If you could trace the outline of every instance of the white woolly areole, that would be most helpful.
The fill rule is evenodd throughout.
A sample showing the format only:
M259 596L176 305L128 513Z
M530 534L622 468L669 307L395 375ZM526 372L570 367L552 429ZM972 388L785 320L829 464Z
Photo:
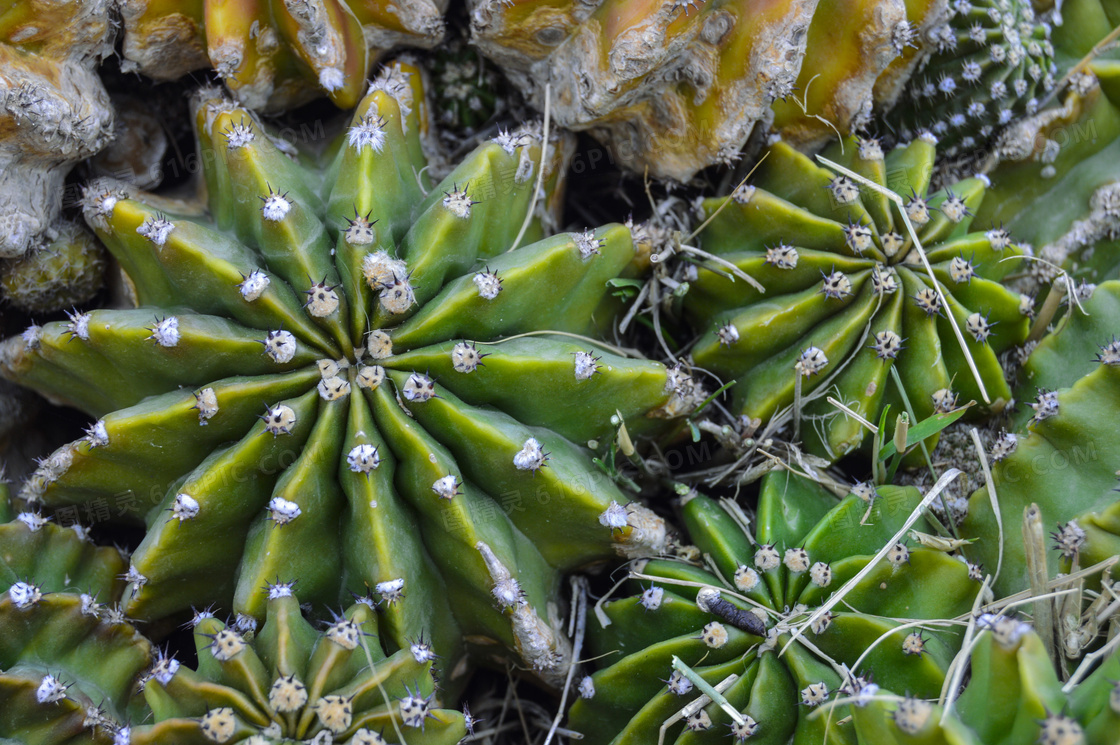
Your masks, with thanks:
M178 493L174 499L171 508L172 517L181 521L194 519L197 516L200 510L199 502L193 497L186 493Z
M589 230L582 233L573 233L572 237L583 259L587 261L591 256L600 254L603 241L596 238L593 231Z
M392 341L390 335L384 331L380 330L374 330L367 335L366 342L366 348L370 357L374 359L383 359L392 356Z
M166 687L171 681L180 668L180 663L176 659L169 657L161 657L152 670L152 677L163 686Z
M348 467L352 472L368 474L379 467L380 463L380 458L377 447L370 444L360 444L351 449L347 456Z
M48 673L42 679L36 690L36 700L41 704L55 703L65 698L67 686L63 685L58 679Z
M274 222L279 221L286 217L291 208L291 203L284 195L277 193L273 193L266 197L262 196L263 205L261 209L262 215L266 220Z
M594 683L590 675L583 677L580 682L578 688L579 695L584 699L590 699L594 697L596 693Z
M288 331L278 330L269 332L264 341L265 352L275 363L282 364L290 362L294 357L297 350L296 337Z
M448 475L433 481L432 490L441 498L450 500L458 494L458 483L457 478L453 475Z
M487 300L492 300L497 297L502 288L501 281L496 273L486 271L475 274L473 281L477 287L479 296Z
M375 585L375 589L386 602L392 603L398 600L402 597L405 584L403 577L379 583Z
M32 324L20 334L25 346L26 350L31 351L40 347L43 330L41 325Z
M575 354L574 373L577 381L583 381L591 378L599 370L598 359L591 353L578 350Z
M16 520L26 526L30 532L37 532L47 525L51 520L35 512L22 512L17 515Z
M286 524L297 518L301 513L301 509L296 503L280 497L273 497L268 504L268 508L271 518L277 526Z
M69 319L68 328L69 332L74 336L85 341L89 339L89 325L91 320L91 316L88 312L83 314L68 314Z
M660 606L663 600L664 592L663 588L655 586L649 588L643 592L639 600L640 604L647 610L657 610Z
M547 456L544 452L540 443L535 438L531 437L525 441L522 449L514 455L513 460L515 467L522 470L538 471L545 463Z
M289 434L296 421L296 417L294 412L290 407L280 404L273 407L269 408L263 418L265 425L265 430L274 435Z
M328 67L322 69L319 74L319 85L327 92L333 92L342 88L345 82L345 76L342 70L334 67Z
M161 217L149 216L141 225L137 227L136 232L149 240L158 247L162 248L165 244L174 227L171 222Z
M307 292L308 299L305 305L309 314L318 318L326 317L336 312L339 308L340 300L338 295L334 288L330 287L324 283L314 284Z
M452 365L454 370L461 373L470 373L475 371L480 363L482 356L473 345L461 341L454 346L451 353Z
M628 527L628 514L625 508L616 501L612 501L608 508L601 513L598 518L600 524L613 530L622 529Z
M403 388L402 392L405 398L410 401L422 403L427 401L435 396L434 389L434 381L426 375L419 373L412 373L407 380Z
M216 393L212 387L206 387L195 394L196 402L195 407L199 413L200 424L205 425L214 416L218 413L219 407Z
M449 192L445 192L445 196L442 202L443 206L454 215L461 219L469 219L473 203L465 189L460 190L456 188Z
M266 274L259 270L254 270L237 286L243 299L248 302L252 302L259 298L263 292L267 289L270 284L270 280Z
M9 588L8 593L10 598L17 609L23 610L32 606L41 600L42 596L41 590L35 585L21 581L14 584Z
M91 448L102 447L109 444L109 438L104 420L97 420L86 432L86 439Z
M171 316L157 322L152 331L151 339L161 346L167 348L175 347L178 343L181 337L179 329L179 321L175 316Z

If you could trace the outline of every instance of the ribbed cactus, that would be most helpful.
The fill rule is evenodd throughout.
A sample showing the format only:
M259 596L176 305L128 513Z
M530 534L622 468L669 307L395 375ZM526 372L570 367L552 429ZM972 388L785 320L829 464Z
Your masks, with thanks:
M111 0L20 0L5 3L0 18L0 258L21 256L48 235L62 208L63 181L71 165L103 148L113 135L113 113L106 93L92 67L112 51Z
M130 718L129 703L137 679L152 659L149 644L118 612L104 604L119 600L125 563L115 549L94 547L80 529L62 528L35 512L17 512L9 500L8 487L0 483L0 624L0 741L38 745L93 743L110 745L121 723Z
M970 154L1022 114L1036 114L1042 99L1055 87L1054 49L1050 41L1050 25L1038 19L1030 0L955 0L947 4L947 19L929 29L922 40L931 54L920 63L900 101L887 116L888 123L906 140L928 130L940 137L945 155Z
M537 240L556 203L568 143L525 128L480 145L439 186L428 188L420 138L429 113L416 75L397 65L377 79L322 169L306 154L281 150L250 112L205 92L197 104L197 131L210 201L210 216L178 217L103 183L87 189L85 216L122 265L141 308L78 313L6 341L0 351L3 374L98 417L85 438L60 449L23 486L24 497L53 506L83 504L147 523L147 535L132 556L124 607L133 618L152 619L214 602L259 619L264 617L268 583L280 574L298 584L302 601L331 607L350 593L376 593L382 642L399 649L423 635L458 676L464 634L486 651L510 650L547 677L564 670L569 652L558 626L560 573L614 556L657 554L667 539L662 520L630 500L595 466L584 442L613 432L612 415L645 429L671 404L682 375L653 362L619 357L581 338L608 288L605 281L625 271L635 255L629 231L620 225ZM543 187L524 245L512 250L543 167Z
M858 486L842 500L811 481L782 472L766 475L752 528L740 508L690 493L682 507L682 516L694 544L689 561L657 560L635 566L642 576L630 584L636 594L603 605L610 625L603 627L589 616L589 654L602 668L584 680L567 726L583 733L586 743L658 743L660 728L668 722L666 742L797 742L854 742L842 709L829 721L813 712L839 696L872 694L875 686L908 691L922 697L937 696L958 642L957 629L900 621L950 618L968 611L980 584L969 577L973 568L946 554L892 538L922 499L914 488ZM724 695L739 720L702 696L700 688L673 661L675 657ZM929 531L923 517L913 529ZM868 573L847 587L863 569Z
M31 250L22 257L8 262L0 279L0 297L15 307L29 312L42 312L74 307L91 299L103 284L105 265L104 250L93 236L81 225L66 220L55 224L56 237Z
M1116 311L1120 306L1120 283L1110 282L1099 286L1085 305L1088 316L1072 310L1063 329L1041 341L1024 366L1025 389L1034 393L1021 404L1031 417L1024 429L1004 435L994 444L992 474L1000 506L1004 536L1002 570L993 585L998 594L1008 594L1030 588L1029 560L1024 537L1024 512L1036 504L1038 511L1028 521L1045 547L1046 576L1053 577L1060 571L1067 571L1075 557L1083 568L1120 552L1120 530L1116 529L1120 510L1117 469L1120 458L1120 343L1115 339ZM986 487L971 496L967 516L961 526L962 535L979 539L967 549L969 556L993 569L1000 546L992 538L999 531Z
M875 140L847 141L844 155L829 151L839 164L903 196L906 213L932 266L936 284L929 276L897 205L852 178L819 165L781 142L772 147L750 182L727 197L703 200L703 216L715 215L702 234L702 246L758 281L761 292L717 265L701 267L684 300L684 311L701 334L691 353L696 364L734 381L735 410L752 428L794 405L798 386L803 400L801 431L810 449L832 459L856 449L868 435L865 426L825 400L831 396L871 422L877 422L885 403L896 413L912 408L913 422L976 400L983 410L1000 410L1012 396L996 355L1026 338L1031 300L1003 287L998 281L1014 268L1019 251L1005 230L976 228L971 215L985 195L984 179L970 178L935 193L928 192L936 147L924 138L884 154ZM961 339L974 362L991 406L987 405L963 352ZM905 389L903 397L891 375L892 365ZM959 330L961 341L949 320L950 312Z
M206 612L197 613L193 621L198 670L188 669L173 657L161 655L145 677L142 695L152 714L141 725L131 727L118 739L130 745L161 745L172 742L184 745L243 742L253 744L300 742L323 744L374 745L406 742L412 745L454 745L467 733L464 714L440 708L432 667L436 658L430 645L418 637L409 647L386 657L378 643L377 602L364 597L320 630L304 619L290 584L270 585L266 622L256 630L228 626Z
M354 107L362 96L370 67L380 56L398 45L433 47L445 35L442 15L448 0L411 0L405 3L382 0L187 0L118 0L124 27L123 53L126 67L160 80L172 80L198 69L213 68L241 103L251 109L282 110L325 94L341 108Z
M587 130L609 143L617 160L640 173L648 166L650 175L685 180L705 166L734 159L757 123L773 123L787 139L804 144L821 144L834 131L825 120L845 132L858 130L869 122L875 102L892 98L913 61L912 40L926 25L931 3L789 0L773 3L734 0L727 2L609 0L591 3L574 0L472 0L472 34L480 49L497 62L537 109L544 109L545 82L551 82L551 114L565 127ZM805 99L807 110L792 99Z
M954 745L1115 745L1120 727L1120 654L1114 652L1084 680L1062 687L1040 638L1023 620L986 614L977 619L978 637L969 659L970 679L947 713L940 703L915 697L904 691L882 691L880 697L850 708L858 745L905 745L923 743Z

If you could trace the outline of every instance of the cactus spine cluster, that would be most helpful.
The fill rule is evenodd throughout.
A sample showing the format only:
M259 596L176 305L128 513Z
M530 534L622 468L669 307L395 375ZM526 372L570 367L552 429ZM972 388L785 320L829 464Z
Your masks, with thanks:
M299 583L300 598L320 608L369 589L376 593L382 642L401 649L422 634L447 661L447 671L462 676L463 636L497 645L549 679L562 674L570 660L559 617L561 572L615 556L657 554L666 540L663 521L629 499L594 464L584 442L612 432L611 415L642 424L671 404L682 375L654 362L624 358L573 335L587 330L612 278L627 270L635 254L629 230L619 225L539 239L554 206L569 143L525 127L480 145L438 186L427 184L421 136L430 115L415 69L395 65L376 80L322 169L271 136L248 111L209 91L197 101L196 127L209 195L209 217L179 217L105 181L92 184L84 197L85 217L123 267L140 308L79 313L5 341L1 353L3 374L98 417L85 438L57 450L24 485L23 498L52 506L101 505L148 527L131 560L124 608L133 618L154 619L213 602L261 620L277 573ZM539 180L544 184L524 245L512 250Z
M915 422L975 400L998 412L1012 397L997 355L1026 338L1032 305L1030 300L998 283L1012 269L1019 251L1006 230L975 228L972 213L984 197L985 180L971 177L931 194L929 187L936 149L930 138L922 138L884 154L877 140L848 140L843 154L829 151L839 164L906 199L902 207L847 175L825 168L781 142L773 146L752 179L727 198L709 198L702 203L705 216L716 214L703 233L703 246L761 283L760 290L718 268L701 267L685 298L684 311L701 334L691 353L696 364L734 381L735 409L750 430L795 405L798 388L802 395L805 440L810 449L833 460L857 448L867 437L865 425L827 402L829 395L868 421L877 422L885 404L897 412L909 411ZM982 393L961 347L963 341L985 387ZM903 384L901 391L891 377L892 366Z

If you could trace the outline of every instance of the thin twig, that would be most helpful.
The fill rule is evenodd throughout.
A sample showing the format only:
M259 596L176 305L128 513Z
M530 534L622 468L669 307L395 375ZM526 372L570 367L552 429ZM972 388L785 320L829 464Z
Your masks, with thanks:
M512 251L518 247L532 220L538 197L542 190L545 168L545 161L549 146L548 142L550 131L550 112L551 86L550 82L546 82L545 91L545 101L540 158L538 166L537 180L531 198L529 208L518 234L509 250Z

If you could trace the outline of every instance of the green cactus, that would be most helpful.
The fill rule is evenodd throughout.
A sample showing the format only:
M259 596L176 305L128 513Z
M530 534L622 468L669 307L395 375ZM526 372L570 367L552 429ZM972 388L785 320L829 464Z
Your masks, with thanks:
M92 235L80 225L67 221L56 224L57 236L18 259L10 260L0 278L0 296L14 307L31 312L43 312L75 307L91 299L102 286L105 264L104 250Z
M733 160L757 123L774 118L774 126L785 138L802 146L822 145L838 126L843 132L857 131L869 122L875 101L891 99L913 61L912 39L927 25L934 2L854 2L847 0L756 2L745 0L702 2L695 0L608 0L599 3L559 0L471 0L472 41L496 62L535 107L544 109L545 80L551 81L551 113L562 126L591 132L611 145L615 159L635 171L685 182L706 165Z
M112 743L119 724L130 716L129 703L136 681L152 659L149 643L113 608L99 603L116 603L124 586L121 576L127 564L115 549L94 546L80 528L61 528L35 512L17 512L9 498L7 485L0 484L0 615L0 741L37 745Z
M435 656L430 645L418 637L409 647L387 656L376 642L378 627L376 604L370 597L360 599L324 629L318 630L303 617L291 585L280 583L270 586L266 621L257 631L230 627L205 612L195 614L193 635L199 661L197 671L184 667L173 657L161 655L144 679L143 697L151 712L150 722L131 727L121 741L133 745L201 745L242 742L258 745L294 742L374 745L387 742L420 745L453 745L466 735L468 721L461 712L440 709L432 667Z
M617 555L656 555L666 541L664 522L627 498L593 463L582 442L613 433L612 415L647 429L673 400L682 375L650 361L622 358L574 335L587 329L612 277L626 270L635 254L629 231L620 225L537 240L555 208L568 142L551 140L542 164L540 136L527 128L479 145L438 187L427 188L420 137L429 113L416 75L397 65L376 81L323 169L309 164L307 153L286 155L247 111L207 92L197 102L197 131L210 200L210 219L162 213L145 198L95 184L85 196L86 217L125 270L141 308L93 311L27 331L2 344L3 374L99 417L84 439L61 448L23 485L23 497L53 506L111 504L148 528L132 558L124 607L132 618L155 619L212 602L263 619L269 583L280 573L299 584L301 599L322 608L354 592L377 591L382 641L399 649L422 634L461 676L462 638L468 635L487 656L507 650L547 678L563 674L570 650L558 630L560 573ZM524 245L512 251L539 176L545 185Z
M854 742L850 726L813 716L814 709L846 691L871 695L870 683L936 697L958 642L956 630L919 623L924 619L951 618L969 610L980 584L969 577L973 568L943 552L890 541L922 499L916 488L858 486L842 500L817 484L783 471L765 476L752 536L743 511L694 494L686 496L681 515L696 546L689 561L656 560L637 565L636 595L607 603L602 609L611 624L602 627L589 617L589 653L603 667L583 681L568 724L590 743L657 743L662 724L685 706L696 703L701 691L671 663L675 656L712 686L738 676L722 693L743 721L736 722L717 705L692 705L683 720L671 721L665 743L720 742L741 741L753 737L763 742ZM930 530L923 517L917 519L914 530ZM847 587L863 569L868 572ZM842 600L833 594L844 588Z
M1049 39L1050 25L1037 17L1030 0L956 0L949 4L947 19L928 30L924 38L931 51L909 81L901 100L887 115L887 123L908 140L927 130L933 132L940 140L945 155L970 154L1016 118L1036 113L1042 100L1055 86L1054 48Z
M980 632L970 656L970 680L947 713L944 705L912 696L887 694L850 708L858 745L907 745L921 743L937 745L1113 745L1120 730L1120 688L1116 687L1120 671L1120 654L1114 652L1083 681L1063 687L1053 669L1042 641L1022 620L985 614L976 621Z
M1020 431L1002 436L992 448L992 477L1002 516L1003 543L1002 570L992 586L1002 596L1031 587L1023 529L1024 511L1037 504L1039 524L1052 534L1054 541L1046 550L1046 576L1053 577L1058 571L1068 571L1073 558L1084 567L1120 553L1120 530L1116 525L1120 504L1116 491L1120 436L1120 344L1113 335L1117 309L1120 305L1120 283L1110 282L1099 286L1085 305L1088 315L1073 311L1058 332L1043 339L1024 365L1023 407L1031 419ZM970 557L992 570L998 563L999 542L992 540L999 530L987 487L972 494L961 530L962 536L980 539L966 549Z
M750 430L794 404L799 383L804 402L802 430L808 449L832 459L856 449L865 439L866 427L825 401L832 396L876 424L885 404L896 412L909 410L915 422L975 400L983 411L999 411L1012 396L996 355L1027 337L1031 301L998 283L1015 265L1019 251L1003 229L975 230L971 214L985 194L983 178L966 179L935 193L927 193L936 147L924 137L884 155L875 140L847 140L844 155L828 153L843 166L906 197L905 207L938 281L935 288L908 233L900 209L881 194L821 166L781 142L772 147L750 184L738 187L731 198L704 199L703 216L714 216L702 234L702 246L760 282L761 292L716 265L700 267L684 300L684 312L701 334L691 352L695 363L729 381L734 379L734 412L743 416ZM988 405L969 367L949 317L950 311L984 384ZM906 390L900 392L892 377L892 366Z
M260 0L118 0L124 30L123 45L124 67L161 80L172 80L198 69L213 68L241 104L256 110L282 110L326 94L339 108L353 108L361 98L367 75L374 62L392 48L403 44L431 48L444 38L443 14L448 0L412 0L404 4L382 0L290 0L267 2Z

